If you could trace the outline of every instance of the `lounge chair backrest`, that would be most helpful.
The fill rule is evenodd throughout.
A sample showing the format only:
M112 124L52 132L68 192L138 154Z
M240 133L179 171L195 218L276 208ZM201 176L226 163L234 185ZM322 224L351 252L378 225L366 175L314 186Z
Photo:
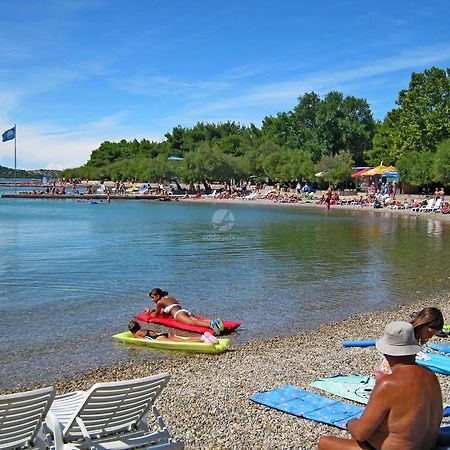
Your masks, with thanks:
M43 422L55 395L54 387L48 387L36 390L20 393L4 395L0 396L0 449L11 449L25 447L31 448L35 447L35 441L41 428Z
M65 441L73 441L81 438L87 433L91 436L107 436L113 433L131 429L139 423L153 406L155 401L159 394L166 385L170 377L170 373L164 373L157 375L138 379L114 382L100 383L95 384L87 391L83 402L68 420L62 434Z

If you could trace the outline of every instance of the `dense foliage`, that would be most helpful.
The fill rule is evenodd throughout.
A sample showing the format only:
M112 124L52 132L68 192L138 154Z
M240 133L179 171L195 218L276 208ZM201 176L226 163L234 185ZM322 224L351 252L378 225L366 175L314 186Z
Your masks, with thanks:
M397 165L401 171L402 179L416 186L437 182L449 183L448 166L448 144L441 144L450 138L450 69L445 70L433 67L421 73L412 73L409 88L401 91L396 102L398 106L389 112L374 136L372 149L365 152L369 164L377 164L382 160L386 164Z
M137 141L104 142L92 153L88 163L78 168L64 170L63 176L96 179L135 179L141 181L177 178L187 181L201 181L245 178L251 176L283 181L314 179L316 173L321 172L321 180L335 184L342 183L349 179L352 167L356 165L378 165L382 161L387 165L398 165L401 171L402 179L416 185L448 181L450 122L450 71L433 67L421 73L413 73L408 89L400 91L396 108L390 111L382 123L376 123L366 100L332 91L322 98L312 91L301 96L293 110L264 118L261 129L254 125L246 126L231 121L217 124L198 123L190 129L178 126L166 134L163 142ZM179 157L183 160L169 160L170 156Z

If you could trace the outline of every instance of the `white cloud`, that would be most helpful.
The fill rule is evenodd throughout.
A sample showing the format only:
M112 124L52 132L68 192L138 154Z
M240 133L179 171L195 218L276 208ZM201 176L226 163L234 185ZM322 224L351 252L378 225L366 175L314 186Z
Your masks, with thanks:
M297 80L284 82L264 84L253 88L246 94L238 96L229 96L223 100L212 102L197 110L197 114L206 114L220 110L231 110L246 106L267 106L282 105L287 101L291 102L301 94L313 90L319 93L335 90L340 85L357 82L366 83L368 78L380 75L407 70L420 70L450 59L450 44L440 44L435 46L406 50L399 54L388 58L382 58L360 66L346 70L324 71L311 74Z
M17 126L17 168L34 169L44 168L55 169L62 169L72 167L77 167L86 163L92 151L99 147L101 143L107 140L116 141L123 139L131 140L135 138L139 140L143 138L156 141L160 138L156 133L152 135L139 129L133 129L119 126L120 120L124 117L124 113L120 113L105 117L93 123L86 123L74 130L68 131L53 124L30 124ZM13 161L12 146L11 142L0 145L0 165L6 165L4 161ZM11 127L1 120L0 125L5 130Z

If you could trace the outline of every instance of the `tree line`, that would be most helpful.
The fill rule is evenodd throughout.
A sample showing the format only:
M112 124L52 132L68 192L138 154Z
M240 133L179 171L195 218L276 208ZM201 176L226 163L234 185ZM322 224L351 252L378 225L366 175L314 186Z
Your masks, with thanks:
M323 180L336 185L349 179L354 166L375 166L379 164L394 165L399 169L403 180L417 186L435 183L450 184L450 70L433 67L421 73L413 73L408 88L400 92L394 109L388 112L383 121L376 121L366 100L333 91L322 97L314 92L306 93L298 98L298 103L292 110L265 117L260 128L251 123L248 127L232 121L217 124L200 122L190 128L178 126L166 134L162 142L143 140L113 142L105 141L91 153L90 159L81 167L63 170L62 177L73 178L150 181L176 178L186 182L214 180L241 179L254 176L282 181L314 179L316 173L321 172ZM183 158L174 161L170 157Z
M12 168L5 167L0 165L0 178L14 178L15 176L18 178L29 178L42 179L43 177L54 178L60 178L61 171L57 170L47 169L39 169L31 170L17 169L16 171Z

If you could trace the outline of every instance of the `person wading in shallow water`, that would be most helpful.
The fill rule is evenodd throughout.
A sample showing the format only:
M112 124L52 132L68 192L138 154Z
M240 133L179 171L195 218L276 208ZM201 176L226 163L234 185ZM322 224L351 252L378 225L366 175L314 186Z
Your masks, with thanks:
M332 190L332 186L330 185L327 190L324 201L326 205L326 208L324 212L327 213L329 212L332 198L333 191Z

